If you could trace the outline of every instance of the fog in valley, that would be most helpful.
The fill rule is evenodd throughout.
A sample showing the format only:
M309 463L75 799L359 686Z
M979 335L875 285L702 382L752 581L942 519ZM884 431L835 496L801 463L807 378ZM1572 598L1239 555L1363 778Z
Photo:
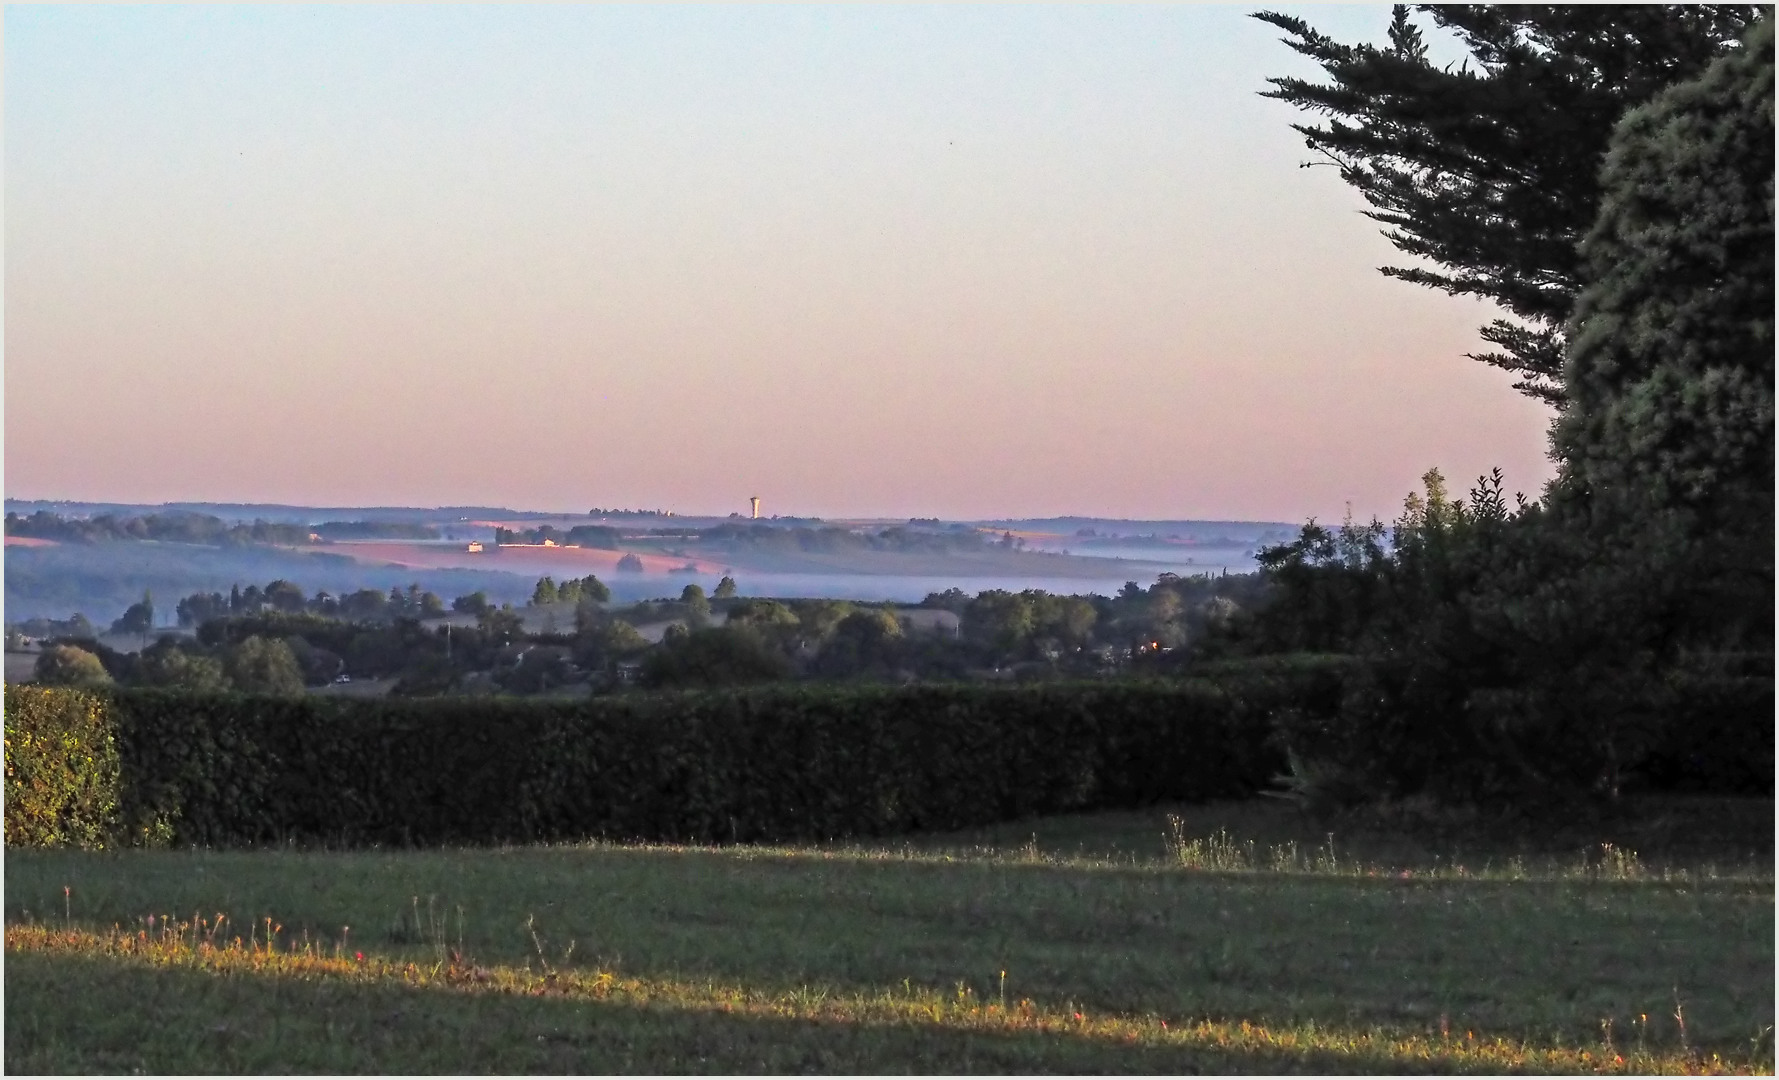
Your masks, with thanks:
M8 500L5 602L8 623L82 615L103 627L148 592L155 598L156 624L174 626L179 598L283 580L310 594L416 587L449 601L480 590L493 604L525 605L539 578L596 575L611 588L614 603L676 596L690 583L710 590L729 576L741 596L914 602L949 589L1111 595L1132 580L1146 585L1165 572L1185 576L1247 573L1259 548L1293 538L1296 527L1281 523L1144 521L1068 518L963 522L721 517L626 511L579 515L485 507L315 508L258 504L184 504L157 506ZM565 539L573 528L598 531L598 549Z

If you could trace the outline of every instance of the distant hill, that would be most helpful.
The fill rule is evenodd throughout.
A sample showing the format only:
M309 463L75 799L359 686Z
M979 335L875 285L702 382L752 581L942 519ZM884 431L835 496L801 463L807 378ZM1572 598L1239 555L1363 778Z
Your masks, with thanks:
M413 507L309 507L278 504L182 502L157 504L129 504L50 500L27 500L5 499L4 510L25 516L42 509L67 516L130 515L179 512L212 515L226 520L248 522L258 520L277 523L312 525L334 520L434 523L461 520L536 520L562 518L565 514L539 511L519 511L506 508L481 506Z
M200 590L227 593L231 585L264 584L277 579L291 580L310 594L321 588L336 593L365 588L385 589L414 583L447 599L483 589L493 600L523 603L531 594L536 577L489 570L408 568L365 563L341 555L264 546L223 547L136 541L35 547L10 546L6 549L4 593L6 619L13 622L35 617L63 619L78 611L100 625L108 624L150 589L160 611L170 615L179 598Z
M1286 538L1295 537L1301 528L1301 523L1182 519L1170 520L1118 519L1069 516L1065 517L985 520L979 523L985 527L1076 534L1087 528L1102 536L1131 536L1148 534L1189 538L1209 535L1254 539L1281 534Z
M42 510L66 519L60 532L24 529L7 540L5 594L7 618L65 618L77 611L105 624L151 589L163 611L189 593L287 579L314 593L417 584L448 599L482 589L497 601L525 602L540 574L608 572L587 560L635 553L660 565L641 576L612 575L612 585L629 598L676 593L691 576L734 575L798 594L912 598L969 581L976 588L1115 589L1126 580L1147 580L1156 575L1251 571L1257 549L1295 538L1300 526L1278 522L1112 519L1078 516L948 522L935 519L831 521L803 517L751 518L614 511L595 516L481 506L413 507L307 507L282 504L186 502L156 505L8 499L4 509L25 519ZM527 537L546 532L530 526L548 523L564 537L602 525L600 550L516 546L472 553L466 540L494 541L497 523ZM208 515L204 536L167 528L118 529L94 517L180 522L181 516ZM218 529L237 546L215 546ZM311 530L325 537L323 545L308 546Z

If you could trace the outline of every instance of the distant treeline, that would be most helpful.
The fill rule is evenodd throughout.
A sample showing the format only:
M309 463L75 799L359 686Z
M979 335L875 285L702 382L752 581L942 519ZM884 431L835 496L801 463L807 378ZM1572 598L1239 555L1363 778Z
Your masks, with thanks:
M438 540L442 535L439 528L412 522L372 521L330 521L314 526L313 531L328 540L391 539Z
M956 525L941 529L894 526L875 533L855 531L835 526L809 527L802 525L785 526L782 519L775 524L730 522L702 529L654 528L641 535L682 540L732 549L835 553L877 551L948 553L982 550L986 545L984 533L970 526ZM497 544L542 544L547 541L561 545L618 550L621 533L610 526L583 525L564 530L546 525L530 530L496 529ZM1005 547L1013 547L1018 542L1009 535L1003 539Z
M725 688L762 682L843 680L900 682L1101 677L1139 669L1161 675L1177 668L1188 642L1214 653L1217 632L1261 591L1257 577L1162 576L1147 590L1132 582L1112 598L989 590L972 597L957 589L931 595L922 607L953 612L953 616L902 613L896 607L825 599L743 599L727 577L709 597L698 584L688 584L678 597L610 608L611 590L592 575L559 583L547 577L536 583L531 606L572 610L545 613L545 632L528 631L522 612L479 591L453 599L449 610L476 618L476 627L423 625L446 614L446 602L419 586L310 595L289 580L186 595L174 604L180 626L198 628L197 641L169 639L156 645L146 666L93 640L97 631L86 619L36 620L7 629L45 642L36 678L47 683L212 686L294 693L339 677L396 677L400 694L533 693L580 685L592 693L629 686ZM149 635L157 623L153 597L145 594L111 630ZM263 639L253 662L282 672L274 678L229 651L252 637ZM659 644L642 637L638 625L671 622Z
M516 575L488 570L405 568L364 563L330 552L328 545L201 545L145 543L64 543L51 546L7 548L5 570L5 610L9 623L37 617L62 620L76 612L107 621L140 599L145 590L166 599L171 614L171 598L218 591L227 596L231 583L282 579L300 584L310 595L322 587L342 595L356 590L377 589L386 594L391 585L407 586L411 581L446 598L481 590L500 601L522 602L531 592L531 581Z
M875 533L854 531L832 526L818 528L727 523L695 531L700 542L718 546L782 551L825 552L885 551L939 553L978 551L985 547L985 534L969 526L956 526L942 530L890 527Z
M70 518L42 509L25 518L10 512L4 518L5 535L73 543L94 543L112 541L156 541L216 545L277 544L303 544L309 542L310 531L307 526L256 521L251 524L230 524L214 516L179 512L122 517L107 514L88 518Z
M495 531L495 541L499 544L528 544L541 545L547 541L563 546L576 546L609 550L618 550L619 531L608 526L585 525L577 526L565 531L548 525L528 530L513 530L498 526Z
M232 587L227 597L219 592L195 593L179 600L175 608L180 626L193 627L215 619L233 616L256 615L268 610L291 614L310 613L325 617L368 622L386 621L397 618L424 618L444 615L445 607L438 595L411 583L405 590L393 585L386 593L375 589L363 589L335 596L325 590L317 591L311 599L299 585L278 579L265 586Z

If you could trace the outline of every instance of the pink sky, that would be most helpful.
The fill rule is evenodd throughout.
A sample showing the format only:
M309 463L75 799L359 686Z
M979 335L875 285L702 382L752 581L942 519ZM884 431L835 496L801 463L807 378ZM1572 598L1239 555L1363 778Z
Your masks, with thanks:
M1545 410L1509 389L1509 376L1464 359L1490 310L1377 275L1395 256L1330 169L1304 169L1290 109L1255 97L1267 75L1304 72L1271 31L1233 9L290 9L11 9L7 18L5 493L12 498L504 506L582 511L597 504L727 513L759 494L769 514L969 517L1066 514L1288 520L1393 514L1422 471L1438 465L1458 487L1495 464L1529 495L1546 479ZM1347 36L1383 31L1385 10L1313 9L1308 17Z

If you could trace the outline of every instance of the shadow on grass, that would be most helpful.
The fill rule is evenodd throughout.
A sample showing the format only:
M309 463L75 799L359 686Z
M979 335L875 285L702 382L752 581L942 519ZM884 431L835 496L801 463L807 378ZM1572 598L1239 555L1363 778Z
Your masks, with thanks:
M1060 1032L980 1032L916 1023L879 1024L732 1014L710 1009L509 995L152 967L93 958L11 952L7 957L4 1067L8 1073L126 1072L177 1073L331 1072L338 1073L878 1073L882 1072L969 1073L1426 1072L1462 1068L1463 1062L1322 1050L1295 1052L1121 1042Z
M484 965L523 966L542 952L566 968L573 961L641 978L707 979L775 994L809 988L868 995L903 985L944 993L961 981L985 994L1000 990L1050 1006L1108 1013L1434 1033L1443 1025L1484 1036L1592 1046L1608 1022L1660 1045L1679 1045L1674 1010L1684 1001L1688 1045L1738 1055L1773 1017L1773 889L1767 881L1401 880L963 860L948 862L790 850L585 847L405 852L129 851L111 854L6 851L7 921L136 928L149 913L188 918L228 913L231 933L249 937L261 919L274 915L284 923L284 948L311 941L432 965L447 942Z

